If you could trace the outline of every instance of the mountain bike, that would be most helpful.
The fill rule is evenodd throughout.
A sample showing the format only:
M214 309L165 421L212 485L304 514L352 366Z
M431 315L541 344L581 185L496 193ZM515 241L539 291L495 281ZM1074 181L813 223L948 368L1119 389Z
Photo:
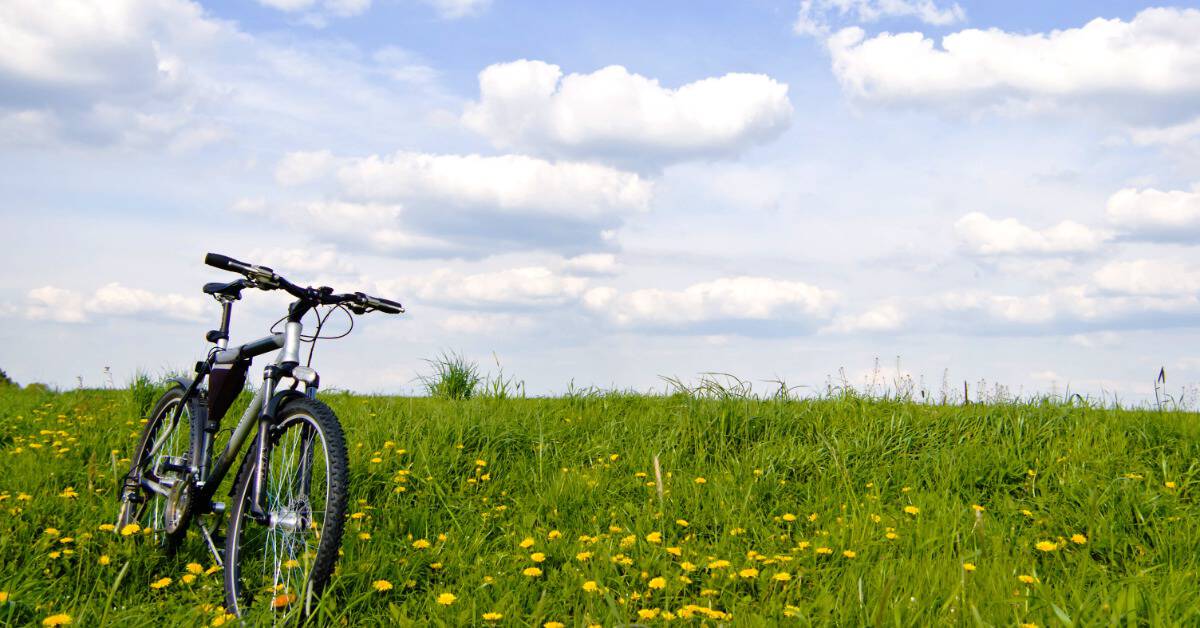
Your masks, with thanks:
M269 611L275 619L309 616L328 582L338 556L347 506L348 462L342 429L333 411L316 398L320 380L310 361L322 326L335 310L344 310L352 330L354 316L374 312L403 314L402 304L357 292L336 295L331 287L299 287L270 269L209 252L205 264L244 276L229 283L208 283L202 289L221 305L220 327L205 336L212 345L205 359L196 363L193 378L175 378L149 414L120 495L117 531L123 534L149 529L168 555L174 554L194 520L216 563L224 567L225 611L240 616L251 610ZM246 288L284 291L295 298L282 319L283 331L233 348L228 346L232 307ZM219 455L213 456L213 447L222 419L243 390L252 358L277 350L275 360L265 367L263 379ZM218 546L225 504L213 498L246 442L250 443L232 483L223 551ZM302 320L311 313L317 317L315 333L305 336ZM300 357L303 342L315 343L303 364Z

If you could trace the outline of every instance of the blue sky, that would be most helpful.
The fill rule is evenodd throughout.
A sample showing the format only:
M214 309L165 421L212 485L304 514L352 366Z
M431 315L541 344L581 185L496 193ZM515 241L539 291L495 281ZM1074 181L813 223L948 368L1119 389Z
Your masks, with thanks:
M207 250L273 266L296 279L396 298L411 308L405 318L368 317L352 336L317 350L325 382L362 391L412 390L428 356L459 350L494 370L496 358L534 394L561 392L568 384L647 389L712 370L738 374L765 390L775 378L816 391L844 379L855 386L906 380L931 391L1002 386L1013 394L1073 391L1143 401L1162 366L1175 393L1200 383L1200 299L1200 8L1121 2L943 2L932 0L803 0L795 2L522 3L503 0L262 0L250 2L13 0L0 9L0 261L10 270L0 282L0 366L20 381L99 385L105 365L121 378L182 367L204 351L203 334L217 312L198 287L222 274L199 264ZM235 314L234 339L261 335L284 303L277 295L253 294Z

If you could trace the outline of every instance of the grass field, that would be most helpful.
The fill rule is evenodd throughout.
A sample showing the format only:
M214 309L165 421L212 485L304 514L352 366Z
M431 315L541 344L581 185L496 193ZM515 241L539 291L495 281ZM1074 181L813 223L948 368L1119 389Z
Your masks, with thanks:
M343 557L319 620L332 625L624 625L635 623L910 625L1195 625L1200 623L1200 422L1196 414L1116 410L1048 402L950 406L844 396L793 401L598 394L549 399L475 399L464 401L331 394L323 397L341 417L350 447L353 503ZM24 626L64 613L77 625L202 625L220 621L221 579L216 572L189 576L188 563L213 564L197 537L169 561L151 551L149 537L122 538L99 527L114 520L117 475L125 472L147 395L126 390L55 393L6 387L0 398L0 623Z

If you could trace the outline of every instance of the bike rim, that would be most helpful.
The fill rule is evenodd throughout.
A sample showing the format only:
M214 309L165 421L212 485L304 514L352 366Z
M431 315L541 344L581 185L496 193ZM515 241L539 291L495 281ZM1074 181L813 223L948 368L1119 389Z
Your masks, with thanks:
M290 614L300 609L309 610L316 594L313 579L331 491L331 469L325 436L314 418L308 415L292 415L278 429L270 451L263 488L265 509L268 519L265 525L254 523L245 513L236 524L237 542L230 560L235 566L243 600L259 600L253 604L269 607L272 614ZM240 499L247 500L251 498L250 479Z
M173 420L177 409L183 401L181 397L171 401L151 420L157 422L148 451L140 455L141 473L169 489L182 480L177 472L165 470L164 464L169 461L181 461L186 465L190 447L190 431L186 426L190 426L190 414L185 405L177 420ZM119 524L136 523L153 531L160 541L165 528L166 506L166 497L144 488L140 489L144 498L141 503L124 502L119 517Z

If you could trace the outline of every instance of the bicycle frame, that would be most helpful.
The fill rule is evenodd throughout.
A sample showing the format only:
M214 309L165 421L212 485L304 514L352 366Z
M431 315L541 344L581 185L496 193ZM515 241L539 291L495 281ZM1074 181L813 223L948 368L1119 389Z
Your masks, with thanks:
M176 379L186 390L184 397L174 411L172 422L177 424L186 405L194 405L191 412L192 456L188 470L194 482L196 514L219 512L224 509L211 500L253 431L258 435L258 449L257 460L263 459L270 428L281 403L290 397L303 396L315 397L319 384L319 376L315 370L299 365L299 353L303 328L301 323L288 321L284 331L229 349L226 339L220 339L208 359L198 364L196 377L192 380ZM273 363L265 368L262 383L235 427L229 441L214 462L210 460L213 432L209 431L207 411L198 401L201 384L210 373L214 364L231 364L265 354L276 349L280 349ZM261 523L266 523L267 517L263 507L264 468L257 463L254 468L251 515ZM172 488L143 476L138 479L141 487L166 497ZM305 385L304 393L289 389L277 391L279 383L285 376ZM223 328L228 325L228 312L223 317Z

